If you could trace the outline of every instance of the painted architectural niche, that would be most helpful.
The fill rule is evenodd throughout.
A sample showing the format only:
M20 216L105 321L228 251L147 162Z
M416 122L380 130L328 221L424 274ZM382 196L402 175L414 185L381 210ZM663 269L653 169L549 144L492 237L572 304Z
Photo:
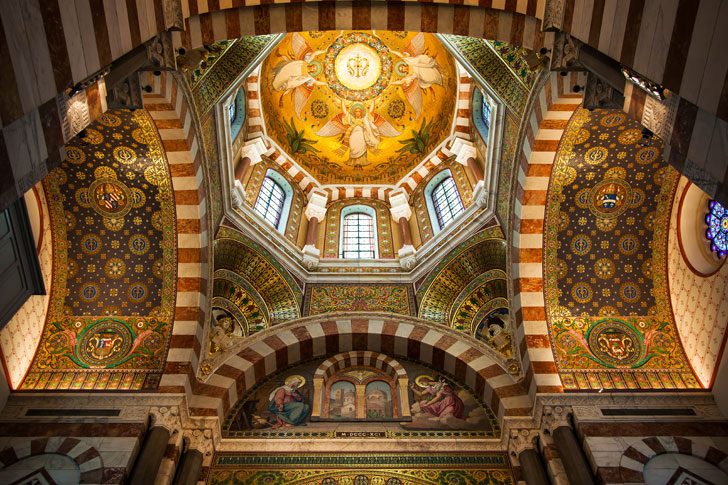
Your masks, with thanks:
M475 438L498 437L499 427L491 410L477 399L471 390L441 372L426 367L418 363L394 359L386 355L368 351L353 351L334 356L325 360L317 359L293 366L258 383L234 406L223 425L223 434L228 437L258 437L281 438L298 437L323 438L470 437Z

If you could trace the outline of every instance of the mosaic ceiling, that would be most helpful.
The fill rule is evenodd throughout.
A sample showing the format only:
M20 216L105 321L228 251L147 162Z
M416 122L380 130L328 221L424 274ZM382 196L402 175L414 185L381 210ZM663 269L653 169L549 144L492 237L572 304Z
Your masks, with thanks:
M321 183L396 183L449 135L457 100L457 71L453 58L433 35L413 32L387 32L318 31L288 34L278 45L261 66L261 102L268 135Z
M176 287L176 223L170 175L162 145L153 122L145 110L107 112L87 128L85 138L76 137L66 146L67 158L44 180L53 232L53 270L51 294L45 329L36 356L21 389L133 390L155 388L163 369L173 316Z
M547 317L558 368L565 389L667 389L699 387L682 350L670 307L666 271L666 252L671 202L679 174L662 160L662 144L657 138L644 143L639 124L617 110L578 110L572 118L562 139L551 176L545 225L544 276Z

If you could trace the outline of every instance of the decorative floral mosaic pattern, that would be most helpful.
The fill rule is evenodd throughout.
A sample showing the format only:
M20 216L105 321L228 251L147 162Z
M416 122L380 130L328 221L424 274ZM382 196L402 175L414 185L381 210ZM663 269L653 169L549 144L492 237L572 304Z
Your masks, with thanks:
M443 35L452 45L482 77L493 89L511 112L520 118L525 110L530 88L523 84L521 79L512 71L504 60L490 47L485 39L451 35Z
M326 258L339 258L339 247L341 216L341 210L347 206L360 204L372 207L376 211L377 237L379 253L378 254L380 259L394 259L394 251L392 237L392 232L391 217L388 204L380 200L364 198L349 198L342 200L333 202L327 207L326 222L326 231L325 235L323 257Z
M505 121L502 155L500 161L498 191L497 195L496 212L499 218L506 227L508 224L510 212L509 209L510 205L511 185L513 178L512 172L513 168L516 164L514 159L518 136L518 122L513 119L511 115L507 115Z
M407 284L388 285L372 284L368 285L360 284L339 284L335 285L321 284L308 284L304 299L304 316L308 316L339 311L373 311L397 313L405 315L416 315L414 300L414 293L411 285Z
M43 336L29 373L22 385L22 389L136 389L156 387L164 363L174 310L176 286L176 224L170 175L160 140L150 117L144 110L107 112L88 128L86 139L75 138L66 146L67 158L45 181L53 230L54 270L49 309Z
M683 352L675 327L669 301L666 270L667 233L671 203L678 174L662 160L662 146L656 137L646 146L639 144L642 137L640 126L618 110L578 110L570 121L555 160L550 182L545 225L545 294L550 333L564 389L674 389L699 387Z
M531 70L526 62L520 52L521 48L504 42L496 41L487 41L492 48L517 76L524 85L530 89L532 88L537 74L540 69ZM543 57L538 55L539 58L543 59Z
M220 170L220 163L216 131L216 116L209 116L202 124L202 135L201 137L207 157L207 164L209 180L208 190L210 195L212 216L215 228L221 219L222 215L222 190Z
M319 454L273 455L220 453L214 456L208 483L214 485L246 483L255 484L284 483L294 485L424 485L456 484L465 485L510 485L515 483L506 455L501 453L485 454L440 454L432 455L410 454Z

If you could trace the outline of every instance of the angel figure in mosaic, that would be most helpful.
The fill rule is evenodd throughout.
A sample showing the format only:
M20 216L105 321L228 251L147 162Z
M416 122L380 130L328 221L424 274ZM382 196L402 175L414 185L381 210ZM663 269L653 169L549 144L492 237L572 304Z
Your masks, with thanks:
M283 97L289 94L293 95L294 110L299 119L302 110L312 93L316 85L326 85L326 83L316 80L314 76L322 71L322 66L320 62L313 60L318 56L324 53L324 51L314 51L308 42L298 33L293 33L291 39L292 52L287 55L280 55L284 60L279 62L273 69L272 89L276 91L283 91L278 105L282 106Z
M436 59L424 53L425 47L425 38L423 33L419 33L410 41L402 53L392 50L391 53L401 58L404 65L401 69L405 72L405 76L401 79L390 84L395 85L401 85L405 95L414 112L414 120L418 119L421 113L423 104L422 91L429 89L433 91L432 86L436 84L442 86L443 80L441 69Z
M348 110L342 98L340 107L341 111L329 121L319 130L315 134L322 137L339 136L340 147L335 154L343 157L349 150L349 158L345 163L350 166L361 167L368 165L367 152L377 153L381 137L398 137L402 132L397 129L383 117L375 112L375 103L373 99L368 110L364 104L354 103Z

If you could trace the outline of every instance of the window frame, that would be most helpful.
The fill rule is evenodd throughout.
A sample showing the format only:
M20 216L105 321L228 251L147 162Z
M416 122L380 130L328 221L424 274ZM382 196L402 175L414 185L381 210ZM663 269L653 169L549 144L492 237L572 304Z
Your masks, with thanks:
M293 195L293 191L290 185L281 174L274 170L269 168L264 177L253 207L253 211L268 223L281 233L284 233L288 222ZM283 193L283 199L281 209L279 215L277 225L266 218L264 214L257 210L258 204L267 179L280 188Z
M465 207L458 187L452 172L450 169L444 169L432 178L425 188L424 195L430 218L433 229L433 234L436 235L460 217L465 211ZM455 192L462 208L463 209L454 214L451 220L444 224L441 223L441 219L438 215L439 210L436 206L434 198L434 192L448 178L452 179Z
M339 259L354 260L361 260L378 259L379 255L377 223L377 215L376 211L373 207L361 204L356 204L342 208L340 218L338 255ZM345 240L346 218L356 214L361 214L370 218L372 234L371 238L372 250L372 257L344 257L345 250L344 247ZM361 253L360 249L357 253Z

